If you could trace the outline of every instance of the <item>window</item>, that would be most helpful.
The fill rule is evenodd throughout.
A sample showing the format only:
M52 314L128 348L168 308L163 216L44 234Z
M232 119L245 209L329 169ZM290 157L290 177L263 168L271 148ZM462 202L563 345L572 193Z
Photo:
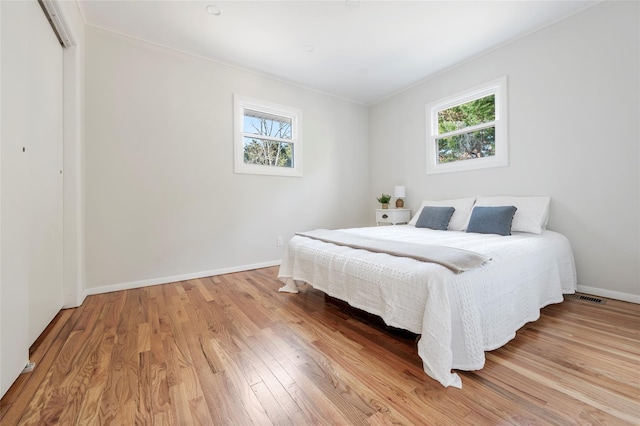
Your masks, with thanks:
M301 111L297 109L249 98L238 95L234 95L235 136L234 140L235 172L240 173L291 176L302 176L302 144L300 135L301 119Z
M431 174L503 166L508 164L506 76L483 85L438 101L427 106L427 174Z

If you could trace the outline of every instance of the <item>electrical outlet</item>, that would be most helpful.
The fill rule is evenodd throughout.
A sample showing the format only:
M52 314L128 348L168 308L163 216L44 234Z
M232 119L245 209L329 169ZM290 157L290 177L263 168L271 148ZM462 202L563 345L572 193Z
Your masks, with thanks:
M282 236L278 236L276 239L276 245L277 247L281 247L283 244L283 238Z

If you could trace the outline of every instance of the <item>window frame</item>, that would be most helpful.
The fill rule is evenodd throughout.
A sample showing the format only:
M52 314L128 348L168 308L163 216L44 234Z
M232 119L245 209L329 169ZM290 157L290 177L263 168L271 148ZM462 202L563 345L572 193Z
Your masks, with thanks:
M282 105L237 94L234 94L234 173L243 174L249 174L296 177L302 177L302 133L301 129L302 119L302 111L297 108ZM250 110L291 120L291 140L286 140L286 143L291 143L293 147L293 167L286 167L244 163L244 122L245 110ZM264 139L280 140L277 138L265 137Z
M507 76L504 76L472 88L438 100L426 105L426 153L427 161L426 174L435 174L507 166L508 162ZM454 133L458 134L471 132L480 128L487 128L486 123L479 125L466 127L467 132L456 131L439 134L438 117L438 112L494 94L495 98L495 118L493 122L495 126L495 155L488 157L476 158L444 163L438 163L438 148L437 139L443 135Z

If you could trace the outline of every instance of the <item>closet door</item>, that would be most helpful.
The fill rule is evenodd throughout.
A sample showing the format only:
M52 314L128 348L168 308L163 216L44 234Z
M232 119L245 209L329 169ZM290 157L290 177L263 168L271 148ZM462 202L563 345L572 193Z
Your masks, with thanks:
M63 50L37 1L30 1L24 7L29 9L25 20L30 44L26 58L29 103L28 110L29 117L27 154L29 181L29 254L29 341L33 343L63 306L62 285L63 246L62 237L62 210L63 98Z
M29 347L62 307L62 134L63 55L62 49L37 0L25 1L0 1L1 59L1 93L0 198L0 395L4 393L26 365Z

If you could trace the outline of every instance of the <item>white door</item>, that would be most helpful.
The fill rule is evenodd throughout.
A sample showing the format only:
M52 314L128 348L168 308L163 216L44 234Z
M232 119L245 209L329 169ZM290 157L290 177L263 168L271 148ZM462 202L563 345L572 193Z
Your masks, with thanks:
M28 348L62 307L62 148L63 56L62 49L37 0L24 1L0 1L1 35L1 93L0 200L0 395L4 393L28 361Z
M56 36L37 2L33 0L22 7L29 8L28 19L30 24L25 26L30 43L26 66L28 75L29 122L26 152L29 178L29 320L29 341L33 343L63 306L62 282L62 221L62 207L63 99L63 52Z

